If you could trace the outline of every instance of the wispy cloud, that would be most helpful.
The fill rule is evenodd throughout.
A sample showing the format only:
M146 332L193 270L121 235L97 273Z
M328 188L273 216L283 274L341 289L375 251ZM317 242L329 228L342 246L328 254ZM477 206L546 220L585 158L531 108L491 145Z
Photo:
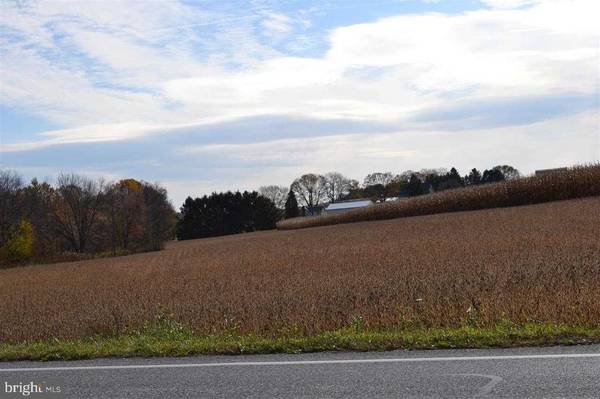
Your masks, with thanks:
M455 15L427 14L390 17L374 22L337 28L329 34L329 49L323 57L293 57L282 54L252 39L251 26L255 22L272 33L282 34L291 32L291 19L283 14L261 9L256 21L248 21L179 3L165 3L164 7L141 7L139 2L127 3L117 11L98 5L69 7L64 3L45 3L24 7L4 7L2 24L11 30L4 38L3 99L8 105L31 108L46 117L72 127L106 124L107 136L128 138L130 134L120 128L124 124L140 126L191 123L207 119L271 113L302 113L315 116L385 118L427 106L453 92L468 93L469 98L496 96L539 95L561 92L593 92L590 84L597 72L597 25L592 16L600 12L598 2L557 0L522 9L495 11L484 10ZM239 38L237 24L246 37L247 51L220 58L220 53ZM221 43L218 48L203 48L207 31ZM195 23L213 29L197 29ZM90 142L98 138L91 133Z
M516 8L533 5L537 3L541 3L541 0L482 0L483 3L493 8L498 8L505 9Z
M220 178L233 182L234 168L250 183L262 180L261 175L287 179L301 169L335 168L335 162L342 166L352 158L369 159L373 168L395 158L405 166L428 166L430 151L445 152L436 143L451 135L460 149L477 134L500 130L524 132L543 125L548 132L568 121L581 129L569 129L573 145L587 142L580 158L570 145L569 161L589 160L598 146L589 112L598 111L598 49L600 2L588 0L483 0L479 10L452 13L410 12L372 20L355 16L350 24L341 17L354 10L340 2L309 2L305 7L290 9L268 0L247 2L191 3L172 1L149 7L144 2L120 2L111 6L104 2L72 3L62 2L2 3L0 15L1 101L5 105L49 120L63 127L2 141L2 166L69 168L85 165L101 171L103 165L115 165L112 173L134 173L146 167L171 182L186 167L196 171L195 161ZM341 10L335 27L322 28L317 21L324 9L334 11ZM529 140L541 146L565 145L564 141L531 135ZM219 179L198 179L206 187ZM310 53L315 42L321 43L323 49ZM397 144L405 140L421 143L417 146ZM366 169L366 161L347 172ZM555 154L559 147L548 147L547 154ZM85 158L75 156L79 150L87 154ZM529 165L525 155L519 163ZM478 162L473 154L466 161ZM380 7L392 2L375 2Z

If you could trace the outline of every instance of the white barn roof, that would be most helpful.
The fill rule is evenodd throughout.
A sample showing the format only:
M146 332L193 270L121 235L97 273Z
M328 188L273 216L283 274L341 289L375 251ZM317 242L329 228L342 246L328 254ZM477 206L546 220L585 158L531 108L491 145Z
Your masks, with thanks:
M359 201L350 201L346 202L332 203L327 206L326 211L345 209L348 209L364 207L369 206L373 204L372 201L368 200L361 200Z

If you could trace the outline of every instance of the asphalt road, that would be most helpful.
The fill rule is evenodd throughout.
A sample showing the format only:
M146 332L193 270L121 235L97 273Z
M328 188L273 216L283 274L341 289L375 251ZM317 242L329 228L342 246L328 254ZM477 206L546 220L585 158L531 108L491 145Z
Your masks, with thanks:
M7 380L26 383L32 380L58 380L65 397L76 398L343 398L600 398L600 345L585 346L481 350L395 351L372 353L323 353L296 355L222 356L202 356L183 358L167 358L105 359L65 362L0 362L0 392Z

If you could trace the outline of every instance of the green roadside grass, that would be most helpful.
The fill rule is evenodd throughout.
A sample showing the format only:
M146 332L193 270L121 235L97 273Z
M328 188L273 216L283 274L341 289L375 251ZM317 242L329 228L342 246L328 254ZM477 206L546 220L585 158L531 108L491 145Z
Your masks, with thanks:
M128 334L110 335L101 335L74 340L55 340L21 343L0 343L0 360L69 360L108 357L150 357L183 356L202 354L224 354L229 355L279 353L300 353L326 351L381 351L397 349L434 349L566 345L600 343L600 326L588 327L530 323L523 325L516 325L509 322L502 322L493 327L426 328L406 329L368 330L352 327L311 336L284 333L277 337L263 337L256 335L239 335L232 332L220 335L201 336L175 323L155 325Z

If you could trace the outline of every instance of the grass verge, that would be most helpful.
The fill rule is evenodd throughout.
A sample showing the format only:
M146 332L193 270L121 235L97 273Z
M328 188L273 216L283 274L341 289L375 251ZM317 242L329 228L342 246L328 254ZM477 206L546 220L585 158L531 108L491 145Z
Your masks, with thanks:
M564 345L600 343L600 326L585 327L545 324L516 325L509 322L503 322L491 328L465 326L458 328L444 328L370 331L352 327L311 336L285 335L275 338L270 338L253 335L238 335L234 333L220 335L200 336L175 323L154 325L135 333L111 336L98 336L66 341L56 340L15 344L7 343L0 344L0 360L69 360L105 357L137 357L185 356L199 354L243 354L294 353L328 351L380 351L398 349L434 349Z

